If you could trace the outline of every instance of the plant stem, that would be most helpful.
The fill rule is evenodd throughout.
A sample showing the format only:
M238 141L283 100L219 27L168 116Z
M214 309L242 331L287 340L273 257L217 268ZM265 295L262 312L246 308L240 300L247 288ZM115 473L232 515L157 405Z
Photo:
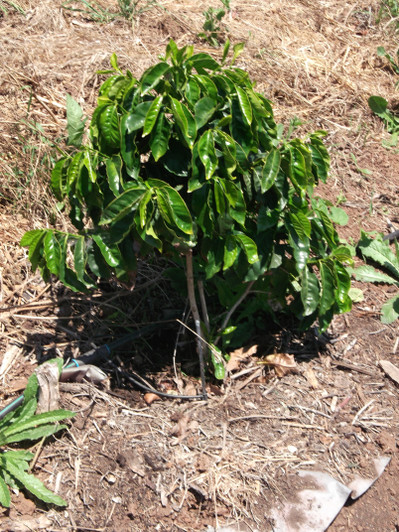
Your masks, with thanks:
M209 334L210 328L210 322L207 307L204 289L204 285L202 280L198 280L198 289L199 293L202 312L203 317L206 329L208 329L207 330Z
M204 350L204 339L201 324L200 316L196 300L195 292L192 257L192 249L185 253L186 261L186 266L187 270L186 273L188 294L191 311L195 325L195 329L198 335L196 340L200 366L200 373L202 388L202 393L204 400L207 400L206 384L205 377Z
M249 294L252 287L255 281L251 281L244 292L235 303L231 308L227 314L218 332L222 332L226 327L232 315L237 308L247 296ZM214 341L214 345L217 345L220 340L221 336L220 334Z

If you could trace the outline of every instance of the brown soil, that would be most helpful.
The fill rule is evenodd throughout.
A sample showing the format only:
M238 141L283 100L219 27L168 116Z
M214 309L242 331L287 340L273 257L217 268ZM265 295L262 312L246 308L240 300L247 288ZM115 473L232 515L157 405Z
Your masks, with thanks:
M235 530L272 530L271 509L295 496L296 470L321 468L346 485L357 475L370 476L372 459L382 455L393 457L387 469L364 496L345 506L328 531L392 532L399 529L398 386L380 369L379 360L389 360L398 366L399 340L398 324L383 325L378 310L391 295L391 287L353 283L364 291L364 300L349 313L335 318L326 338L317 339L312 332L301 338L287 329L268 331L254 342L267 347L246 358L221 388L210 383L208 403L162 400L146 405L142 394L116 377L101 389L88 384L61 384L61 405L78 412L69 429L45 444L38 455L34 473L69 502L66 510L49 509L14 491L11 508L0 513L0 530L105 531L204 531L208 527L236 526ZM129 22L121 18L102 24L81 13L62 8L61 1L23 0L24 17L8 4L9 12L0 15L0 80L0 359L13 355L1 376L0 405L5 405L20 394L35 366L48 356L76 356L117 335L111 324L134 328L146 321L162 319L177 306L158 277L163 266L141 266L136 293L110 290L87 297L73 294L55 283L47 287L37 274L32 274L25 252L17 245L24 231L54 222L54 203L47 186L51 152L48 143L65 135L65 97L68 92L81 103L87 116L92 112L101 78L95 72L108 67L109 54L116 52L122 69L129 68L137 77L156 60L171 37L180 45L194 43L198 51L222 54L196 38L204 20L202 12L209 3L162 0ZM331 180L320 188L320 195L343 207L349 215L349 225L338 229L344 239L357 241L361 229L387 232L387 220L399 225L399 161L397 148L386 149L381 143L390 139L379 120L368 109L367 98L376 93L397 104L394 76L375 50L381 44L393 54L399 42L388 19L376 25L379 1L253 1L233 0L226 21L232 42L247 42L238 65L248 70L258 87L274 104L277 120L287 124L294 115L303 121L298 134L325 128L332 161ZM144 338L118 351L119 362L165 391L175 389L190 395L198 392L198 380L190 375L190 353L179 353L176 374L172 360L178 325L149 342ZM296 370L280 378L257 364L257 357L270 352L295 354ZM41 134L31 127L27 123L40 124ZM156 295L147 288L157 286Z

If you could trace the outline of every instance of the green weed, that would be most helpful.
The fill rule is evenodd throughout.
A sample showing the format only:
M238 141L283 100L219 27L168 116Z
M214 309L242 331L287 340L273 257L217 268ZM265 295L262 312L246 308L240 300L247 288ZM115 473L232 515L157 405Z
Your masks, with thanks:
M223 36L223 31L220 26L220 22L226 14L226 10L228 11L230 8L230 0L220 0L225 8L216 8L210 7L203 12L205 19L203 26L203 31L197 35L202 39L208 42L211 46L215 47L219 47L224 41Z
M18 12L23 15L25 15L25 12L23 8L15 2L11 0L0 0L0 17L3 13L3 15L7 15L8 14L10 9L12 9Z
M157 0L118 0L118 9L115 11L102 7L98 2L87 0L68 0L62 4L63 8L74 12L78 12L83 14L92 21L104 24L111 22L119 18L124 18L127 20L132 21L141 14L157 5Z
M34 373L30 378L24 394L23 404L13 411L6 414L0 422L0 445L5 448L17 442L32 441L47 437L65 428L67 425L60 425L59 421L72 417L75 413L65 410L56 410L36 415L38 384L37 378ZM47 503L66 507L66 501L46 488L42 482L29 472L29 463L35 455L26 450L20 450L4 449L0 455L0 504L4 507L10 508L11 499L9 489L25 489L39 499ZM59 370L62 364L60 360Z

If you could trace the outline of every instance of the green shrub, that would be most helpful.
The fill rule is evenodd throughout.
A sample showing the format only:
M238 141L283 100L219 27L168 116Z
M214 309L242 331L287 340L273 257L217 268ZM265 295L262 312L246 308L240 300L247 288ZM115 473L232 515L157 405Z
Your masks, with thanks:
M313 195L315 184L326 181L329 167L329 155L323 143L324 132L316 131L303 140L285 137L282 127L276 125L270 101L254 90L254 85L245 71L226 63L229 47L226 42L221 65L207 53L194 54L191 45L180 49L171 41L161 62L151 67L137 80L129 70L125 75L120 71L114 54L111 59L112 74L101 86L97 107L92 116L87 143L80 144L82 123L79 117L75 136L70 126L69 134L77 148L57 162L52 173L51 186L57 200L69 205L69 216L78 232L71 234L53 229L32 230L25 234L20 244L28 247L33 269L38 267L46 280L54 274L73 291L84 291L95 287L97 278L109 279L112 274L127 283L136 269L136 256L147 257L155 252L167 255L175 262L178 272L169 272L176 282L183 280L185 267L190 301L198 333L217 343L221 337L224 346L243 343L256 325L262 327L279 310L295 314L305 330L317 320L323 332L335 314L351 309L350 278L343 263L350 261L350 251L339 242L328 203ZM201 297L201 317L196 306L198 293ZM243 46L235 45L234 60Z

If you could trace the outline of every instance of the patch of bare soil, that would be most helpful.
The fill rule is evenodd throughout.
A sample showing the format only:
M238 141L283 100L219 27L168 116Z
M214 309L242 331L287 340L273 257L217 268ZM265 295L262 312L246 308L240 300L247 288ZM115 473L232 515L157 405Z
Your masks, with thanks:
M399 529L398 447L399 422L398 387L379 367L382 359L398 365L399 341L398 323L383 325L378 310L391 295L388 287L353 283L364 291L364 300L349 313L335 318L326 337L295 335L288 323L279 330L265 325L264 336L253 341L261 347L238 364L222 387L210 382L208 403L167 399L147 405L141 393L116 374L101 388L89 384L61 383L61 405L78 412L68 430L47 442L38 453L34 473L69 503L65 510L36 505L21 492L13 492L11 509L0 511L0 530L105 531L201 531L231 524L234 530L273 531L272 509L295 497L299 470L323 470L346 485L356 476L370 476L374 457L391 456L389 467L363 497L345 506L328 531L394 532ZM56 283L46 285L31 271L26 255L18 243L24 231L55 222L54 201L48 193L47 180L52 154L48 143L65 135L65 96L70 92L91 115L101 78L96 72L107 67L110 54L116 52L122 69L129 68L137 77L157 59L171 37L180 45L194 43L197 50L221 55L195 36L202 30L204 3L163 0L136 17L133 24L121 18L103 25L92 20L91 15L65 9L59 1L24 2L25 16L12 10L0 17L0 45L2 52L0 99L0 347L1 406L20 395L36 365L51 356L75 357L149 321L164 321L183 311L184 303L160 279L162 265L142 265L133 294L114 286L88 296L73 294ZM393 52L398 43L388 26L375 24L380 2L299 1L246 2L234 0L225 21L232 41L247 43L238 65L248 70L260 90L274 103L277 119L286 124L296 115L302 122L297 134L325 128L332 161L331 179L320 187L320 195L346 209L350 223L338 229L343 238L356 243L361 229L386 232L388 220L399 225L399 160L396 148L384 149L380 141L389 139L379 120L368 109L367 98L375 93L395 102L394 78L375 51L380 44ZM142 376L159 389L192 395L200 391L190 335L180 338L175 371L172 360L179 328L178 324L119 348L113 360L130 372ZM272 370L258 364L259 358L272 352L294 355L296 370L278 378ZM56 218L60 226L69 222Z

